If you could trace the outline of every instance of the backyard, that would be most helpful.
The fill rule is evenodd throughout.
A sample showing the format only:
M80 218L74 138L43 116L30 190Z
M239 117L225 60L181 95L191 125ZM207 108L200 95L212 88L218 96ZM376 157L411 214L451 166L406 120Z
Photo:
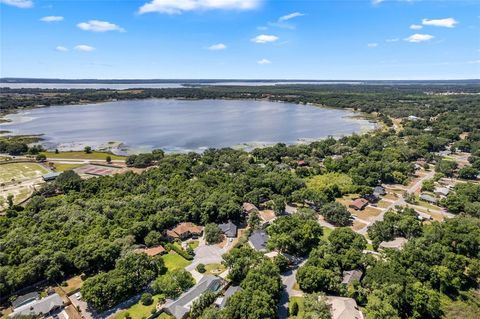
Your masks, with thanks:
M9 182L13 180L18 181L20 180L36 178L48 173L47 169L40 165L35 163L10 163L6 164L0 165L0 183L4 183Z
M165 267L170 271L178 269L182 269L186 267L191 264L191 261L187 260L175 252L174 251L170 251L169 253L163 256L164 264L165 262Z

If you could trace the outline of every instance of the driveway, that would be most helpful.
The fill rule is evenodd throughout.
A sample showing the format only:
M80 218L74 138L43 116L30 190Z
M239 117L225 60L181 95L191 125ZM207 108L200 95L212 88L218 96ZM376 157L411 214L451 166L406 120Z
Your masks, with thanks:
M281 274L281 278L282 284L284 289L282 290L281 295L278 306L278 318L283 319L288 319L288 304L290 297L302 296L304 292L298 291L293 289L296 281L296 276L297 270L305 264L307 260L303 260L302 262L293 268Z
M203 237L199 239L199 246L194 250L195 254L194 258L191 264L184 269L189 272L190 272L197 281L201 279L204 276L196 271L196 267L198 264L202 264L206 265L211 264L220 264L223 260L222 255L226 253L233 248L233 240L228 239L226 245L222 248L217 245L207 245Z

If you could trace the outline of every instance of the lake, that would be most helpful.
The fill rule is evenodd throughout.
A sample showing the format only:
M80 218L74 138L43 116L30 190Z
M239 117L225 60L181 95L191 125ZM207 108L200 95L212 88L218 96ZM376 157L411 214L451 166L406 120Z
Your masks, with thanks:
M50 149L69 150L79 150L88 145L96 149L106 148L117 153L132 153L160 148L170 152L202 151L207 148L234 147L247 149L279 142L290 144L312 141L330 136L338 137L375 128L374 124L366 120L355 117L355 113L345 110L314 107L310 105L252 100L195 100L150 99L146 100L121 101L81 105L64 105L28 110L6 116L12 122L1 124L1 130L8 130L13 134L43 134L44 145Z

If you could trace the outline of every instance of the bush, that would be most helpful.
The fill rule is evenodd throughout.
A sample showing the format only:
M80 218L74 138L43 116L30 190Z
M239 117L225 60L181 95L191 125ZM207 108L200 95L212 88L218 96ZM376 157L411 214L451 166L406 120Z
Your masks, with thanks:
M299 311L299 307L297 302L295 301L293 301L291 306L290 313L291 316L297 316Z
M204 264L201 263L197 265L196 269L199 273L203 273L202 274L206 272L206 269Z
M141 303L146 306L151 305L153 303L153 299L152 294L148 293L143 293L141 297Z

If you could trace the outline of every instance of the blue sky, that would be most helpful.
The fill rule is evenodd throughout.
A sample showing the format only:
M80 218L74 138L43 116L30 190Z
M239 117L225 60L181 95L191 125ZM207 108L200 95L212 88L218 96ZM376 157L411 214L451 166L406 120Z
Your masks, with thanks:
M447 79L480 78L480 0L116 0L64 0L60 1L24 0L0 0L0 77L97 78L149 78L300 79Z

